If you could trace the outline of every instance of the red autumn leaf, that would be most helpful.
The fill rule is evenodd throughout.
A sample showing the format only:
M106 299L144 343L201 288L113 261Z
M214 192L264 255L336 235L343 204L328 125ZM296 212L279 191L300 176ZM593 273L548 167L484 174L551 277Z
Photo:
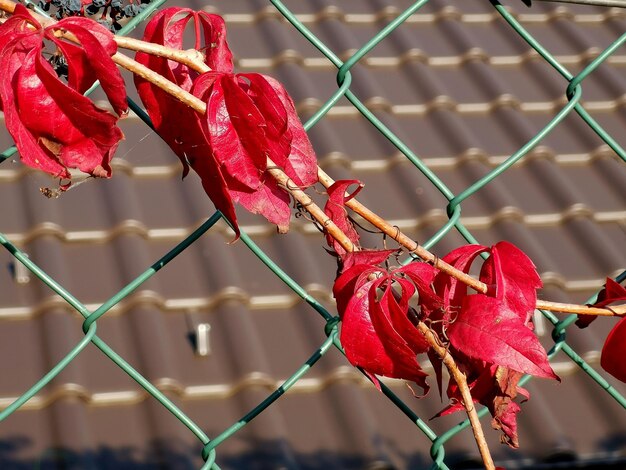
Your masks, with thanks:
M551 369L545 351L532 331L532 314L536 301L536 289L541 286L540 279L533 264L523 252L508 242L500 242L489 249L477 246L460 247L443 258L462 272L468 272L472 263L481 252L489 251L490 255L482 266L480 280L487 284L487 294L468 294L466 286L443 273L437 274L433 283L437 294L443 297L445 308L438 310L425 302L426 311L429 317L443 320L443 326L438 323L432 326L450 340L449 350L466 376L474 400L488 407L492 415L492 428L502 430L502 441L512 447L518 446L516 417L520 410L519 404L513 401L519 393L528 399L528 393L517 384L523 373L558 379ZM463 409L462 398L457 385L451 380L446 391L452 403L439 414L446 414ZM430 351L429 356L437 374L438 384L441 390L441 359Z
M377 265L384 262L386 260L394 253L398 253L398 249L392 250L393 249L381 250L375 250L361 249L363 250L347 253L343 257L342 264L340 273L344 272L354 266L359 265Z
M422 270L425 278L433 277L432 268L426 265L424 270L417 269L411 265L399 268L390 272L372 264L355 264L338 277L333 287L333 291L342 323L340 338L347 357L353 365L363 368L377 385L376 375L399 378L415 382L427 392L428 387L425 381L426 375L422 370L415 356L430 349L428 343L416 327L418 314L409 304L415 293L425 285L421 278L419 288L411 277L406 275L407 270L416 278ZM382 262L390 253L380 252L373 255L367 255L362 259ZM358 254L348 254L347 260Z
M626 301L626 288L611 278L607 278L604 288L598 294L596 302L590 305L596 307L604 307L618 301ZM580 328L584 328L597 318L596 316L588 315L579 315L576 324Z
M360 247L359 242L359 235L349 217L345 208L345 204L357 195L364 186L359 180L338 180L327 189L328 199L324 208L325 213L350 240L356 247ZM328 243L342 259L346 255L346 250L330 235L326 233L326 239ZM356 189L347 196L345 194L350 186L357 185Z
M24 163L60 178L70 178L69 168L75 168L97 177L111 177L110 161L123 135L117 126L117 117L97 107L82 94L96 79L100 81L116 112L123 116L127 109L124 82L110 56L117 51L112 34L100 25L87 18L68 18L44 29L23 6L18 4L14 15L0 26L0 66L4 72L0 81L0 99L8 130L15 142ZM69 73L68 83L62 82L50 65L42 56L45 40L51 41L66 57ZM57 30L68 30L81 40L81 46L70 45L54 35Z
M541 377L557 379L550 365L545 351L535 334L521 320L518 313L512 310L501 300L480 294L466 296L460 313L453 323L449 327L447 332L451 343L457 350L470 357L506 367L521 372Z
M602 350L601 357L601 366L606 371L622 382L626 382L626 318L621 318L609 333Z
M151 83L135 75L135 85L156 130L179 158L183 166L183 177L187 175L190 165L200 177L203 188L216 207L231 223L238 238L239 232L234 205L226 184L225 176L218 162L214 158L208 134L201 124L203 118L189 107ZM176 49L184 49L184 38L187 25L193 19L195 44L201 48L203 37L208 42L205 63L211 67L227 72L232 71L232 55L226 42L225 26L222 17L202 12L195 12L190 9L173 7L159 11L145 28L144 40ZM137 61L171 81L187 91L191 91L194 84L201 90L209 89L218 75L205 74L201 76L185 65L138 51L136 57Z
M433 281L435 291L443 299L445 306L454 309L459 309L464 298L467 294L467 286L457 279L443 272L439 272ZM487 247L479 245L465 245L452 251L442 258L443 261L451 265L464 273L468 273L473 262L480 253L488 251ZM449 311L444 312L446 322L448 321ZM438 320L441 318L432 318Z
M626 323L622 317L609 333L604 344L601 355L601 366L606 371L622 382L626 382L626 362L624 359L626 356ZM622 301L626 301L626 288L611 278L607 278L605 286L598 295L593 307L606 307L615 302ZM580 315L576 323L579 327L584 328L596 317L588 315Z
M375 375L399 378L415 382L427 391L428 387L425 381L426 373L422 371L413 352L393 328L383 306L376 301L376 285L379 281L375 280L367 282L358 288L348 303L342 317L342 324L340 338L348 359L353 365L363 368L380 390L380 385Z
M306 133L298 115L293 101L283 86L276 80L270 76L262 75L262 77L275 91L278 98L282 103L286 112L287 118L287 132L291 140L290 152L286 161L275 161L296 184L301 188L306 188L318 182L317 165L317 161L315 153L307 133ZM240 74L244 76L249 76L249 74ZM254 99L257 104L259 99Z
M604 288L599 292L596 302L592 305L595 307L604 307L618 301L626 301L626 288L611 278L607 278Z
M206 63L213 71L200 75L183 65L141 53L137 53L137 60L200 98L207 103L207 114L204 118L142 78L135 78L137 88L157 131L181 159L186 174L189 164L198 172L206 192L237 230L236 217L232 202L238 202L251 212L263 215L283 232L287 231L291 215L288 188L279 187L267 170L268 157L302 189L317 182L317 168L315 154L287 93L275 79L259 74L232 74L232 56L226 42L224 21L220 16L179 8L162 10L147 26L144 39L176 49L183 49L185 29L193 18L195 37L195 48L206 52ZM220 174L217 179L225 182L216 187L208 182L219 183L207 170L218 167ZM191 132L179 122L191 123ZM200 159L212 159L208 164Z
M501 441L513 448L519 447L516 418L521 408L514 400L518 395L523 395L524 401L530 398L528 391L519 386L518 383L523 374L504 367L471 360L462 362L462 367L465 371L469 388L474 402L482 404L488 408L492 416L491 424L493 429L502 431ZM451 400L451 403L434 417L444 416L465 409L462 403L462 397L457 384L451 380L446 391Z
M281 88L277 91L275 81L259 74L224 74L210 72L211 80L207 80L208 87L198 85L207 73L198 78L192 89L193 93L207 102L207 117L202 121L214 156L220 165L231 197L251 212L260 214L278 226L280 232L287 232L291 215L288 190L279 186L267 170L268 158L279 167L297 184L304 188L317 180L317 167L314 153L298 118L286 108L292 106L290 99L285 106L283 98L287 93ZM297 152L292 145L294 135L304 136L306 147L300 140ZM304 147L308 153L305 159L300 152ZM314 181L310 175L315 175Z
M532 261L525 253L511 243L503 241L498 243L491 248L491 254L482 267L479 279L488 286L487 295L503 300L510 310L517 312L525 324L531 320L537 300L536 290L542 286L541 280Z
M261 178L267 166L266 156L269 151L269 143L265 133L266 122L263 116L249 97L240 87L234 75L230 74L211 74L216 76L209 90L203 91L194 86L194 94L207 95L207 112L205 122L209 140L214 156L221 166L229 187L230 191L253 191L259 188L262 184Z

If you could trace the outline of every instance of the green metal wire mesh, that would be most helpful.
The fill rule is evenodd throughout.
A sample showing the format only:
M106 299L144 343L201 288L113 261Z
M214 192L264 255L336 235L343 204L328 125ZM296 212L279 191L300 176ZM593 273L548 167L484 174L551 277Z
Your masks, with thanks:
M282 16L309 41L337 68L337 90L304 125L307 130L315 126L344 96L371 123L373 131L380 132L417 168L448 201L446 209L449 220L423 245L428 248L436 245L450 230L456 230L470 243L479 243L460 220L462 203L525 156L570 114L577 113L600 138L626 163L626 152L585 109L581 102L584 80L626 41L626 33L613 42L578 74L572 74L535 39L505 7L496 0L490 0L493 7L510 26L549 64L563 77L567 103L540 132L488 174L458 194L450 190L424 163L421 158L379 120L359 99L351 90L351 69L368 53L430 0L419 0L391 21L347 60L342 61L321 41L279 0L269 0ZM102 340L97 334L97 320L154 275L216 224L222 216L218 211L191 234L93 312L34 263L4 235L0 233L0 242L13 256L79 313L84 317L83 329L85 336L58 364L13 403L0 412L0 423L38 393L91 343L132 378L193 433L203 446L202 456L205 462L203 469L219 469L216 459L219 446L274 403L333 347L342 350L338 337L338 318L326 309L298 283L291 278L260 249L246 233L242 233L242 241L268 268L324 319L327 338L303 365L276 390L220 435L210 437L169 399ZM551 313L543 311L543 315L554 325L552 336L555 343L549 352L550 359L559 351L565 354L625 409L626 399L586 362L567 342L567 330L575 320L575 315L561 320ZM445 444L453 437L469 427L469 421L464 421L441 434L437 434L383 383L383 394L432 442L431 453L434 468L448 468L445 462ZM156 10L164 4L166 0L154 0L142 13L127 24L119 34L127 34ZM137 104L131 101L130 108L150 127L150 119ZM14 146L0 153L0 163L17 153ZM626 278L626 271L616 278L620 282ZM479 415L484 416L488 409L482 409ZM520 386L531 378L525 377Z

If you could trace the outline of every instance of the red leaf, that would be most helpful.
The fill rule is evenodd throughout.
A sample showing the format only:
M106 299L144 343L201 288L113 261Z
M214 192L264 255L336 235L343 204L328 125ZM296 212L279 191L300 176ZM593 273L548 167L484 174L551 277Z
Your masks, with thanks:
M234 75L219 74L213 83L208 97L206 118L204 122L207 127L211 148L216 159L221 165L230 189L243 191L248 190L254 191L262 185L261 176L266 168L267 140L265 134L265 120L250 98L239 86Z
M336 300L337 310L341 319L349 302L357 290L364 284L370 281L369 276L375 274L384 272L380 268L370 264L357 264L345 270L335 281L333 288L333 295Z
M451 306L458 309L467 293L467 286L457 279L443 272L439 272L433 281L435 290L444 301L446 306ZM441 259L464 273L468 273L472 263L479 254L488 250L488 248L480 245L465 245L452 251Z
M448 329L448 336L452 345L464 354L470 357L510 368L516 371L547 378L558 379L551 368L545 351L536 336L522 321L517 313L509 309L505 303L498 299L480 294L467 296L464 300L462 309L458 316Z
M46 38L54 42L65 55L68 66L68 85L80 93L84 93L98 79L115 112L120 116L126 115L128 107L124 82L111 56L117 52L117 46L110 31L99 24L90 19L81 17L68 17L45 29ZM69 31L80 41L80 47L58 39L53 34L60 30Z
M143 40L180 50L185 49L184 42L186 26L193 18L195 46L199 49L203 48L206 54L205 63L210 67L220 72L232 72L232 55L227 45L225 26L222 17L202 12L199 13L187 8L171 7L159 11L146 26ZM205 154L201 154L197 149L205 145L205 137L200 128L200 117L191 109L156 86L135 74L134 79L136 87L157 132L166 142L180 159L183 166L183 177L189 172L188 159L190 154L196 154L191 158L211 158ZM137 61L171 81L187 91L191 91L193 82L200 75L185 65L146 53L139 52L135 55ZM232 202L216 205L236 228L236 219ZM215 203L216 193L224 193L216 189L206 192ZM209 87L204 79L203 92ZM220 194L220 200L229 199ZM202 32L206 43L202 45Z
M290 201L288 194L281 188L271 176L267 175L261 182L260 187L254 192L238 191L231 188L230 193L234 201L239 203L243 206L250 212L263 215L270 222L276 225L280 233L286 233L289 228L289 224L291 216Z
M604 307L618 301L626 301L626 288L610 278L607 279L605 286L599 293L596 302L592 305L598 307Z
M14 139L23 161L28 165L45 171L57 177L69 178L69 168L76 168L97 177L109 177L111 173L110 160L123 135L116 125L118 117L98 108L87 98L81 95L84 79L75 78L91 76L102 80L111 96L112 104L119 113L125 112L125 92L122 80L116 67L105 69L105 65L111 63L110 54L115 52L114 45L106 47L108 41L112 41L111 33L104 32L91 20L83 18L60 24L74 31L87 44L82 47L81 60L75 60L74 56L68 57L68 63L74 78L68 85L60 80L50 65L41 56L44 38L60 43L53 35L54 28L42 29L23 6L17 4L15 15L0 26L0 66L4 72L0 81L0 99L4 111L7 128ZM35 30L26 30L26 24L33 26Z
M345 208L345 204L357 195L364 186L359 180L339 180L334 183L328 189L328 199L324 208L325 213L350 240L356 247L360 247L359 242L359 235L349 217ZM328 245L332 247L339 256L343 259L347 252L331 235L326 234L326 238ZM345 194L351 185L357 185L357 187L353 192L346 196Z
M290 135L291 146L287 161L283 164L283 168L286 174L301 188L306 188L314 184L318 181L316 156L308 136L298 116L292 99L282 85L276 80L271 77L263 75L263 77L267 82L276 92L278 98L282 102L287 115L287 131Z
M388 311L388 316L394 328L415 354L423 353L427 351L430 347L429 343L417 328L417 314L409 305L409 301L416 291L414 284L407 280L399 278L395 278L395 282L400 285L399 303L394 294L393 287L389 284L386 288L380 303L386 302L386 307ZM408 317L415 315L412 320Z
M606 371L622 382L626 382L626 318L622 318L613 328L610 332L603 347L601 355L601 366Z
M503 300L509 308L517 313L525 324L531 320L537 300L536 290L543 285L534 265L528 256L522 251L509 242L499 242L491 248L491 255L485 262L481 270L480 280L488 285L487 295Z
M348 359L353 365L364 368L373 380L376 386L380 389L380 385L374 375L380 375L414 381L426 391L428 387L425 381L426 374L422 371L412 351L393 329L377 302L371 302L372 290L375 294L374 281L369 281L359 288L348 304L343 316L340 338Z
M626 300L626 288L610 278L607 278L604 288L598 294L596 302L590 306L599 307L604 307L618 301L622 301ZM579 328L585 328L597 318L596 316L588 315L579 315L576 324Z

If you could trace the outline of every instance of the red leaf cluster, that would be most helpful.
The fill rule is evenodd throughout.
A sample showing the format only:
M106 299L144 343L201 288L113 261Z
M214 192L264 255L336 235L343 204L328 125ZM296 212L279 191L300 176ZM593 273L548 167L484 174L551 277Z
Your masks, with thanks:
M163 9L150 22L146 28L144 40L182 50L186 27L193 19L196 49L205 51L205 62L212 70L201 75L184 65L143 53L138 53L135 59L207 103L207 114L203 117L143 78L135 77L137 88L157 131L183 162L185 176L190 166L200 176L204 189L216 206L229 220L238 234L234 202L239 203L251 212L260 214L278 226L280 232L287 232L291 215L288 188L280 188L268 171L268 158L279 167L302 189L317 183L317 167L314 151L298 117L293 102L282 85L273 78L257 73L233 74L232 55L227 45L225 24L220 16L178 7Z
M123 116L127 110L126 96L124 82L111 57L118 50L110 31L90 19L79 17L66 18L44 29L21 4L17 4L13 15L0 26L0 68L3 72L0 78L0 106L4 112L7 128L14 140L23 162L28 165L60 178L70 179L70 167L97 177L111 177L110 161L123 134L116 125L118 117L95 106L83 93L98 79L118 116ZM50 40L68 63L68 83L61 81L52 67L43 57L44 40ZM80 41L80 46L55 36L59 31L70 33Z
M518 447L516 417L521 407L513 400L519 394L528 399L528 393L517 384L524 373L540 377L558 379L550 367L546 353L533 331L532 316L536 301L536 291L542 284L533 264L523 252L508 242L501 242L490 248L478 245L469 245L456 249L444 257L443 261L466 273L481 253L490 253L483 265L478 278L488 286L487 294L468 294L466 285L457 279L427 264L416 262L391 270L377 266L391 253L382 251L347 254L343 258L348 265L337 279L333 289L342 323L340 340L351 363L364 369L377 385L376 375L405 379L416 383L427 391L426 377L417 360L417 354L427 353L435 369L440 391L442 362L415 326L423 321L443 340L460 368L466 375L474 400L488 407L493 415L492 426L503 431L503 441L513 447ZM446 388L450 403L439 415L463 409L459 388L452 380ZM418 306L409 305L417 295Z

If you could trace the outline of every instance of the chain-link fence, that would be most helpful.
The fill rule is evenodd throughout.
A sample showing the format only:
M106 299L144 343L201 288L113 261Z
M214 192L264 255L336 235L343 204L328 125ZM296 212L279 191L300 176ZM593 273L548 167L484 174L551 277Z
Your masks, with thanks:
M599 137L626 163L626 152L617 142L589 113L581 102L585 80L626 41L626 33L599 54L579 73L574 75L528 32L510 11L496 0L490 0L494 10L502 17L498 20L507 23L552 67L562 76L564 93L568 102L559 110L545 127L517 151L479 180L459 193L454 193L444 183L414 152L375 116L351 90L351 71L366 55L409 18L427 4L429 0L418 1L391 21L344 62L326 45L321 41L279 0L270 0L272 4L288 22L319 50L337 69L337 90L304 125L307 131L316 125L344 96L371 124L371 132L380 132L417 168L448 201L446 209L449 219L424 246L428 248L434 246L450 231L456 230L470 243L479 243L461 221L460 215L464 201L522 159L568 116L578 114ZM163 393L97 335L98 320L207 232L220 220L221 215L217 212L195 231L98 308L92 311L33 262L4 235L0 234L0 242L13 256L85 318L83 325L84 337L66 357L12 404L0 412L0 421L5 419L38 393L69 364L91 343L101 350L106 356L129 375L189 429L203 445L204 468L218 468L219 446L279 399L288 389L305 375L332 347L341 348L338 338L338 319L300 285L292 279L263 252L246 233L242 233L242 241L266 266L325 320L327 339L295 373L261 403L219 436L207 436L201 424L193 421ZM567 343L567 331L575 320L573 315L562 321L550 312L541 312L554 325L553 334L554 344L549 352L551 359L559 351L565 354L598 384L598 391L603 390L614 398L621 406L626 408L626 400ZM435 433L425 421L383 384L383 391L387 398L411 420L432 443L431 454L434 467L447 468L445 461L445 445L451 438L470 426L467 420L441 434ZM126 34L163 4L166 0L156 0L118 33ZM137 103L130 102L132 110L150 127L149 119ZM3 151L1 159L6 160L15 154L15 147ZM626 276L625 271L617 280L622 281ZM487 409L481 409L481 416L487 413Z

